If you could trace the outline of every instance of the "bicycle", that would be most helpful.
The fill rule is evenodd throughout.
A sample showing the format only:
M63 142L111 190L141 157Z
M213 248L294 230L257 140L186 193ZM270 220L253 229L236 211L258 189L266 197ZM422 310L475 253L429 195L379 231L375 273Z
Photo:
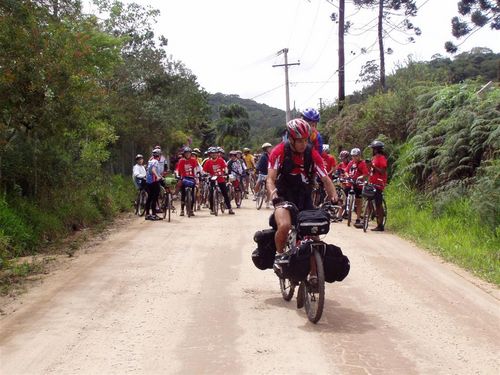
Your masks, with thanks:
M162 185L161 187L159 199L160 205L161 210L162 208L163 219L167 218L168 222L172 221L171 220L171 213L176 211L175 210L175 206L174 208L172 201L173 203L172 193L170 188L167 184L165 189Z
M222 193L218 184L217 181L218 176L214 176L209 179L212 181L214 192L213 190L212 199L212 206L214 211L214 215L218 217L218 210L220 209L221 213L224 213L225 209L225 204Z
M256 206L257 210L260 210L262 206L265 199L267 199L267 192L266 177L268 176L266 176L258 182L260 188L257 194L256 195Z
M281 254L275 262L274 268L279 280L280 290L282 297L285 301L290 301L293 297L295 289L298 285L297 308L304 307L309 321L315 324L320 320L323 311L325 299L325 274L323 261L326 251L327 244L319 240L319 236L299 235L298 225L294 225L289 232L285 248L284 254L289 254L294 251L299 247L306 245L306 257L308 254L308 261L312 257L316 266L316 281L313 285L307 280L307 276L300 280L295 280L282 274L281 265L286 265L286 259ZM317 210L325 210L329 216L331 210L329 204L324 204Z
M193 210L194 212L194 203L193 194L194 196L195 183L194 179L192 179L184 178L182 182L184 186L184 196L185 198L184 205L186 208L188 218L194 215Z
M374 204L374 199L376 187L380 185L372 184L365 184L363 191L363 196L365 199L364 212L363 231L366 233L370 221L376 220L376 208ZM383 216L384 214L383 221L383 226L385 226L387 219L387 206L383 195L383 191L381 191L382 196Z
M255 194L255 186L257 182L257 179L255 169L249 169L248 172L249 187L252 194Z

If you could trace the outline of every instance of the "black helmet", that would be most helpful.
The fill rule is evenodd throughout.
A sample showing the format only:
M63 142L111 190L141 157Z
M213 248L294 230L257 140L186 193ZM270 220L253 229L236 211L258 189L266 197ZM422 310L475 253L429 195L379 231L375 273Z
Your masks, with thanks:
M371 148L384 148L384 143L378 140L374 140L369 146Z
M192 149L189 147L184 147L183 152L182 150L183 155L185 153L192 153Z

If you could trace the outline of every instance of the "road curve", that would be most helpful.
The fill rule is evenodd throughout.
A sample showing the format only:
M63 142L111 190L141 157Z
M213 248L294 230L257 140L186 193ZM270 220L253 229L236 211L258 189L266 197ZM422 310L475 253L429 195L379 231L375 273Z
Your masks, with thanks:
M478 280L390 233L365 233L342 224L335 224L324 240L340 246L351 261L351 273L343 283L327 284L325 310L321 320L316 326L308 322L303 309L297 311L295 299L286 303L280 296L278 282L272 271L260 271L253 266L249 256L255 245L252 240L254 231L266 228L269 210L256 211L248 200L235 216L211 217L205 209L194 218L174 217L171 223L134 219L87 253L82 252L66 266L56 271L8 307L8 314L0 318L0 374L370 374L500 374L500 299L498 289Z

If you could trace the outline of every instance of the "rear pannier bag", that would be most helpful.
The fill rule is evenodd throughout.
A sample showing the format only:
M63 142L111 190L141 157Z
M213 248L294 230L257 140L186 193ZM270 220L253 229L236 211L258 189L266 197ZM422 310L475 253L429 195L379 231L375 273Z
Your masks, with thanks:
M306 210L299 212L297 219L297 227L299 235L303 236L312 235L320 235L329 233L330 223L330 218L327 212L318 208L317 210Z
M311 252L309 243L305 243L293 249L277 258L275 272L280 277L297 281L305 280L310 270L310 258Z
M252 253L252 260L255 266L259 269L263 270L268 269L272 269L274 262L276 250L274 236L276 231L273 229L265 229L267 230L257 231L254 236L254 240L257 244L258 247Z
M331 283L344 280L349 273L350 269L350 263L348 257L343 254L340 248L336 246L331 244L327 244L326 247L323 259L323 265L325 277L325 281Z

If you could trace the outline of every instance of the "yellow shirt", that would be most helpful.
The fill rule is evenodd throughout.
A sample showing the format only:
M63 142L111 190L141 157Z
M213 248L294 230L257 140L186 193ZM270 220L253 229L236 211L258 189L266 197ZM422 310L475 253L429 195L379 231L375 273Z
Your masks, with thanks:
M244 159L248 169L255 169L255 165L254 156L250 153L246 154L244 154L243 157Z

